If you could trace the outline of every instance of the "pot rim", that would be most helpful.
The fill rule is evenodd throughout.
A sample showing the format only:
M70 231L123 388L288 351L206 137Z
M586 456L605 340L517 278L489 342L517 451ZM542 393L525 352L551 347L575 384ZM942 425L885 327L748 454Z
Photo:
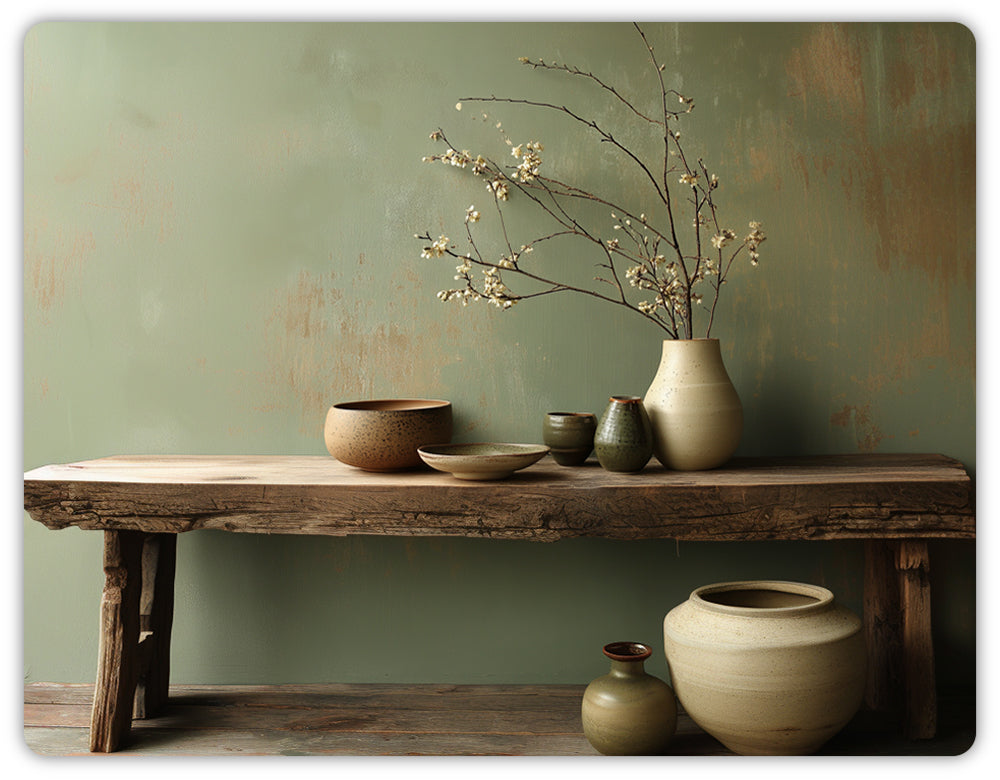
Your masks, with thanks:
M332 405L331 409L342 411L373 412L384 413L425 411L445 408L450 406L451 402L447 400L433 399L399 398L387 398L385 399L374 399L339 402Z
M622 641L607 644L603 648L603 653L609 658L616 661L643 661L650 657L652 653L652 648L640 642Z
M778 580L749 580L717 583L701 586L690 593L689 600L695 605L706 610L723 614L750 617L795 617L824 610L830 607L834 601L834 594L828 589L821 586L798 582ZM740 606L716 603L705 598L708 594L741 590L766 590L805 596L816 599L812 602L793 606L773 607L762 607Z

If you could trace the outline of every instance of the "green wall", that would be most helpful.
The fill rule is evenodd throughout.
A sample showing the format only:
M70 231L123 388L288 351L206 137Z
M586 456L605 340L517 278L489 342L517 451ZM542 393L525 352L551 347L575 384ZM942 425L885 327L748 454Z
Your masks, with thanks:
M492 94L560 101L645 149L638 131L595 84L518 64L520 55L564 62L598 74L653 109L653 73L632 25L605 23L46 23L28 29L24 39L24 469L120 453L325 453L321 424L330 403L370 397L445 397L455 404L458 440L540 441L542 414L555 409L601 411L610 393L643 394L658 362L661 335L634 315L581 299L552 297L501 310L441 304L434 294L452 284L453 262L421 259L417 231L460 236L466 206L487 207L481 181L420 159L440 150L428 137L439 126L457 146L495 144L494 117L517 141L542 140L552 171L623 197L643 191L637 172L565 117L517 106L492 106L490 123L463 97ZM746 409L741 455L943 451L975 470L975 44L971 32L955 24L660 24L647 26L669 85L697 99L682 128L690 150L720 174L722 213L737 227L761 219L769 235L759 267L735 272L713 329ZM204 532L180 536L172 680L195 683L330 681L584 682L604 672L603 643L630 638L662 647L661 617L698 585L726 579L781 578L823 583L860 611L862 546L858 543L694 543L576 540L545 544L455 539L253 537ZM96 664L101 535L45 529L24 516L24 671L26 680L90 681ZM973 543L932 544L936 637L941 679L956 684L974 680L975 556ZM590 270L592 259L568 243L537 259L549 268ZM512 214L536 228L535 218L512 202ZM650 671L667 674L659 653Z

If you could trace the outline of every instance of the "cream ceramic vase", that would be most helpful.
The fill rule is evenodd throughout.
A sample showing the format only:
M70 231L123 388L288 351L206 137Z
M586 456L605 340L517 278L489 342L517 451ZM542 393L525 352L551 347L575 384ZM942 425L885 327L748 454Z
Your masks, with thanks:
M739 443L743 425L742 405L724 365L718 339L668 339L663 342L660 364L643 401L652 426L654 442L654 453L662 466L677 470L705 470L721 466L731 457Z
M832 592L816 585L775 581L718 583L695 589L687 601L670 611L664 621L665 650L676 696L687 714L703 729L736 753L747 755L801 755L813 753L850 721L862 703L866 672L866 656L861 621L851 611L835 603Z

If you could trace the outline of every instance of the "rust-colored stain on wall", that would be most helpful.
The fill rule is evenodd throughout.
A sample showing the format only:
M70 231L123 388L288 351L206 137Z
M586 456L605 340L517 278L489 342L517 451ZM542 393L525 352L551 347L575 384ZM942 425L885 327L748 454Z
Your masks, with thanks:
M92 258L96 250L96 239L90 230L79 230L68 234L59 229L52 233L43 219L25 231L24 248L25 268L33 297L42 312L47 312L61 303L67 294L67 287L78 280L87 261Z
M110 188L105 197L87 205L112 211L119 219L115 240L124 244L137 238L139 234L151 230L158 243L165 243L175 235L178 221L177 217L175 183L169 172L178 159L185 160L197 143L199 136L197 125L176 112L168 112L161 118L150 118L134 107L126 106L121 109L122 113L110 127L108 141L118 147L121 161L110 173Z
M847 428L853 424L853 428L859 451L864 452L874 452L884 438L888 438L874 421L870 404L865 404L861 406L846 405L839 411L831 415L830 422L832 426Z
M323 359L323 345L328 344L326 308L340 298L339 290L328 286L329 282L303 270L291 287L283 292L265 322L268 366L266 377L267 383L274 387L279 398L282 390L290 390L299 401L303 412L303 433L305 429L305 418L309 416L313 431L323 411L326 397L321 388L328 375Z
M895 109L912 103L920 91L942 93L953 87L956 76L956 53L954 48L940 44L938 31L929 25L909 25L902 29L897 37L898 42L905 47L912 56L908 59L897 58L888 63L890 89L888 94L891 106Z
M958 253L956 248L968 245L959 238L975 230L974 212L942 208L942 197L960 201L961 191L972 192L975 187L975 117L956 95L955 50L939 44L935 25L908 25L897 30L889 25L880 52L861 46L857 37L863 25L817 25L806 43L793 51L785 64L791 92L800 100L806 121L812 112L835 125L837 135L842 135L840 153L852 176L841 182L849 202L861 197L862 214L880 270L887 273L900 266L920 268L936 284L968 281L974 272L974 256ZM942 220L944 210L953 216Z
M357 293L359 278L344 280L338 269L322 275L303 269L293 284L276 295L277 301L265 322L268 367L264 380L278 399L290 392L297 400L301 416L300 433L312 433L321 428L328 407L336 402L391 396L403 397L425 393L439 385L438 367L433 359L428 359L438 348L438 334L421 329L412 314L406 317L392 316L392 308L400 302L379 303ZM362 254L357 267L365 265Z
M802 47L793 50L786 64L786 70L791 86L791 93L801 100L805 117L810 120L810 112L818 112L822 118L858 126L864 121L866 102L862 61L862 50L850 34L848 26L831 24L815 26L813 33Z
M797 225L815 241L833 242L834 250L825 258L851 279L835 283L832 316L838 331L836 339L848 349L851 339L868 339L862 350L870 353L869 370L850 377L866 402L844 408L830 417L831 426L854 427L859 450L872 452L886 438L875 418L876 394L909 387L925 371L945 363L957 378L974 379L974 351L960 347L976 337L974 310L952 310L975 279L975 208L955 208L960 203L974 204L976 173L973 52L963 52L955 26L911 23L881 25L874 41L870 26L854 24L811 25L805 39L784 58L789 95L800 104L802 127L778 128L805 194L797 211ZM839 301L858 303L856 288L860 281L866 291L864 316L837 307Z
M893 327L887 324L871 335L872 364L877 369L862 383L868 391L875 392L894 386L906 387L919 379L922 372L937 366L947 366L955 380L974 382L975 372L975 351L973 347L975 339L974 309L962 311L958 321L958 333L953 333L951 303L942 295L930 295L914 315L915 325L911 328Z
M172 235L176 228L176 218L174 206L174 187L172 182L161 182L147 170L147 166L141 165L138 171L116 178L112 183L110 197L107 205L117 213L120 221L116 237L125 242L141 230L151 227L155 230L158 242L163 243Z

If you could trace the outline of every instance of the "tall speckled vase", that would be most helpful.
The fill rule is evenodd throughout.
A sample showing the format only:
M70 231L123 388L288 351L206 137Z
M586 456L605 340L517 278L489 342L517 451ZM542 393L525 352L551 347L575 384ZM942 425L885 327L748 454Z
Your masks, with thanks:
M595 749L604 755L656 755L664 752L676 730L677 706L673 690L663 681L645 672L643 663L651 654L651 649L643 644L631 642L617 642L604 646L604 654L612 661L609 673L592 681L585 690L581 711L585 737Z
M644 468L653 455L653 437L650 421L641 398L634 396L612 396L597 426L594 439L594 452L603 469L615 472L638 472Z
M643 401L652 424L656 458L667 468L677 470L707 470L723 465L734 453L740 441L743 427L743 411L741 402L724 364L718 339L696 339L676 340L668 339L663 342L660 364Z

